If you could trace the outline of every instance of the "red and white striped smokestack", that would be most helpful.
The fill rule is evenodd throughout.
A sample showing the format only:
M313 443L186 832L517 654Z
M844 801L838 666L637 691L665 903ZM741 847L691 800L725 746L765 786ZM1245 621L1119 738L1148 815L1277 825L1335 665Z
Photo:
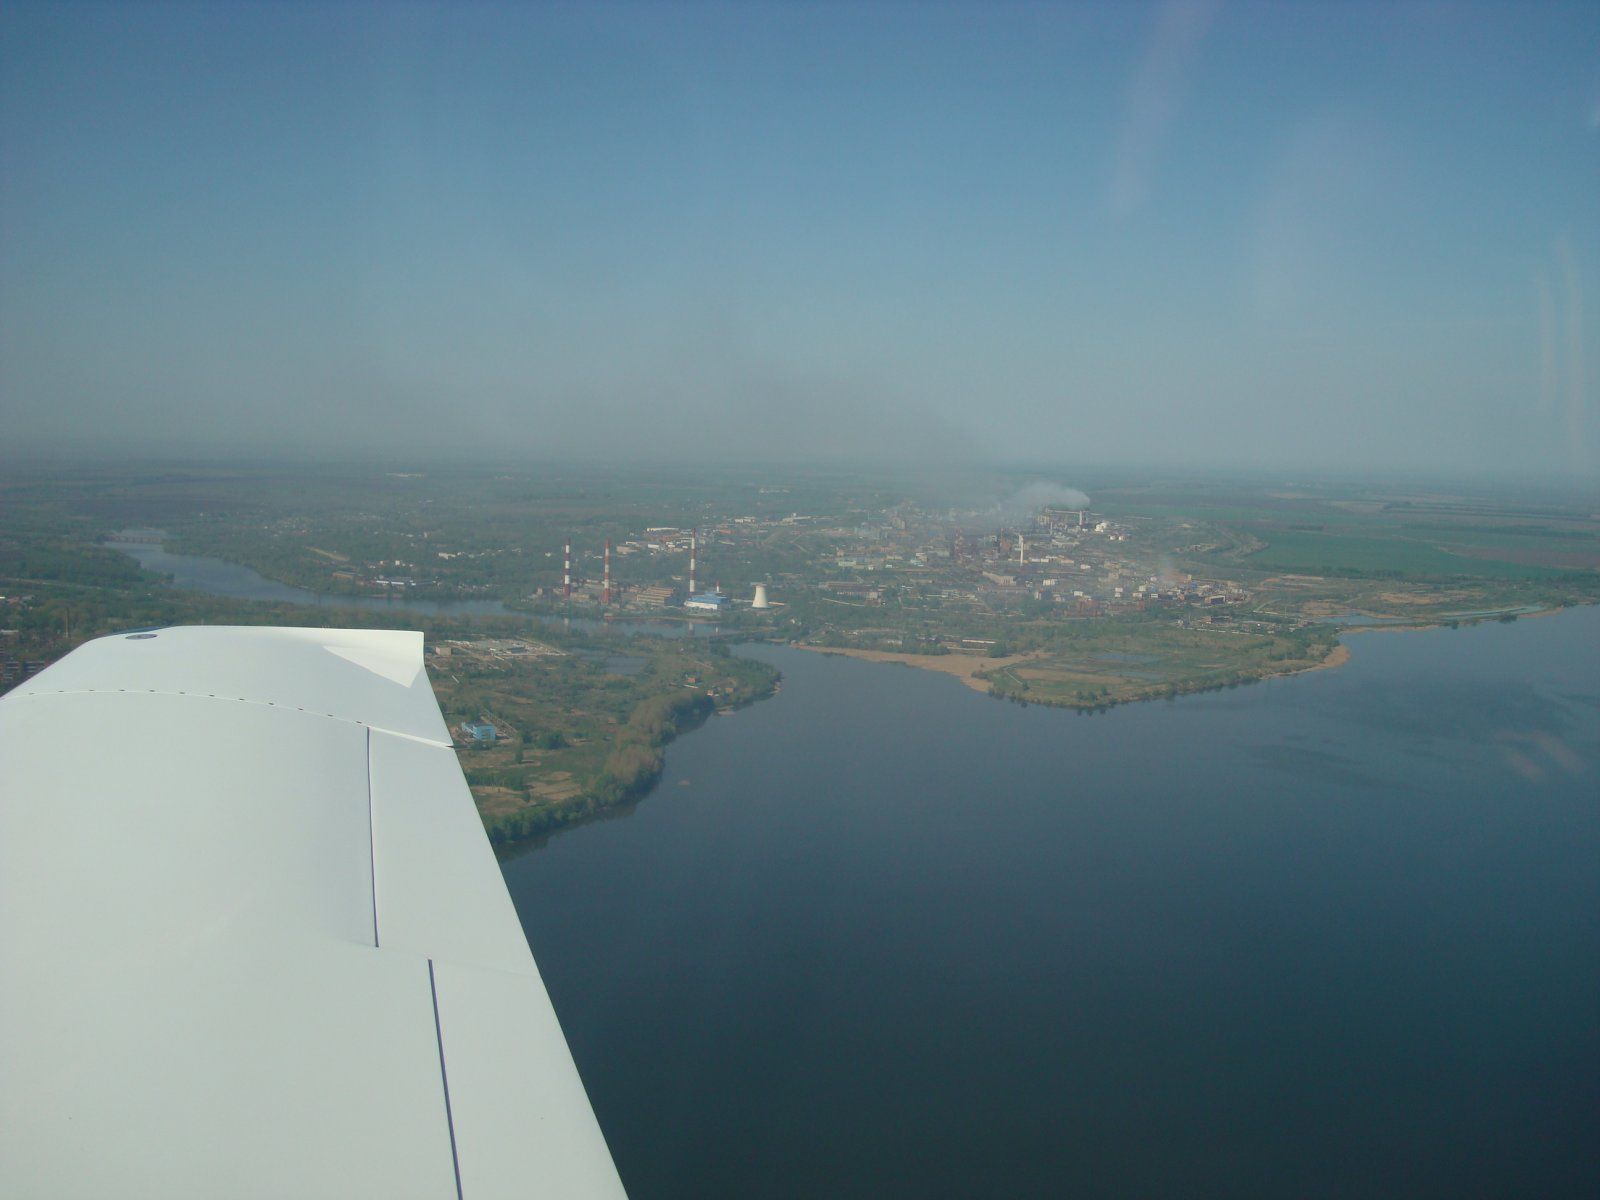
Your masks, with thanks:
M564 564L563 591L564 599L570 600L572 587L571 572L571 546L570 540L564 543Z
M611 543L608 538L605 542L604 555L603 587L602 600L603 605L609 606L612 602L611 565Z
M691 530L691 544L689 560L688 583L688 592L690 596L696 595L696 567L697 533Z

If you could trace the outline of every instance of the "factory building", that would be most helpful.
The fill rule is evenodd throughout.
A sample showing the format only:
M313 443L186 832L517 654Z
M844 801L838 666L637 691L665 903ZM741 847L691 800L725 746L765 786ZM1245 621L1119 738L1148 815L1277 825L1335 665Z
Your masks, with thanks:
M654 585L636 588L632 594L632 600L638 605L646 607L664 607L673 603L677 596L677 589L669 586Z
M722 593L713 591L691 596L684 601L683 607L688 610L701 611L722 612L727 610L731 605L729 598Z

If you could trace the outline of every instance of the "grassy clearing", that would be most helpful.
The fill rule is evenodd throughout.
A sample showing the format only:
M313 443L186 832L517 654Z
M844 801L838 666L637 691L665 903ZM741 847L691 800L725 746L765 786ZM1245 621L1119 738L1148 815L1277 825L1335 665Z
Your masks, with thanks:
M1411 579L1495 578L1500 579L1556 579L1570 574L1562 569L1452 553L1430 544L1398 537L1351 536L1285 529L1258 534L1268 540L1267 546L1244 560L1253 568L1311 575L1340 575Z
M1000 666L984 675L992 694L1020 701L1086 709L1232 686L1273 675L1312 668L1322 664L1335 647L1334 635L1327 630L1291 629L1192 628L1174 621L1135 620L1088 623L1046 642L1030 661Z

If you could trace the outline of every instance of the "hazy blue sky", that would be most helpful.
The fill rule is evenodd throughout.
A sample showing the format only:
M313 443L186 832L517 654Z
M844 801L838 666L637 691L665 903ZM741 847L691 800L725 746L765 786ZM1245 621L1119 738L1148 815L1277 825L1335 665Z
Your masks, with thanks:
M631 457L875 455L1591 472L1600 462L1600 4L1105 5L32 5L0 7L0 435L14 451L133 442L140 451L470 450Z

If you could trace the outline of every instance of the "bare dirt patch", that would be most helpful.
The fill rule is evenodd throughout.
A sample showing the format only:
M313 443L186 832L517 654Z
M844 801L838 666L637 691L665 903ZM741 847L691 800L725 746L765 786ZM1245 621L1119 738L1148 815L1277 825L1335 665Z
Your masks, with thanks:
M1377 598L1383 603L1399 606L1423 606L1462 603L1470 602L1476 599L1477 593L1465 591L1438 591L1413 593L1392 591L1380 593Z
M1311 670L1332 669L1340 667L1349 662L1351 657L1351 652L1345 644L1339 644L1318 664L1300 670Z
M529 784L529 793L550 801L564 801L575 797L581 793L583 787L573 780L569 772L557 772L549 779Z
M876 662L895 662L914 667L953 675L975 690L986 693L990 690L988 680L975 677L978 671L991 671L1035 660L1038 656L1033 654L1009 656L1001 658L967 654L921 655L899 652L803 645L795 648L827 654L834 654Z
M514 812L525 806L524 796L518 791L508 788L485 786L471 788L480 813L494 815Z
M1300 611L1304 616L1312 618L1328 618L1341 616L1351 611L1351 605L1347 603L1339 603L1318 600L1308 601L1302 605Z

